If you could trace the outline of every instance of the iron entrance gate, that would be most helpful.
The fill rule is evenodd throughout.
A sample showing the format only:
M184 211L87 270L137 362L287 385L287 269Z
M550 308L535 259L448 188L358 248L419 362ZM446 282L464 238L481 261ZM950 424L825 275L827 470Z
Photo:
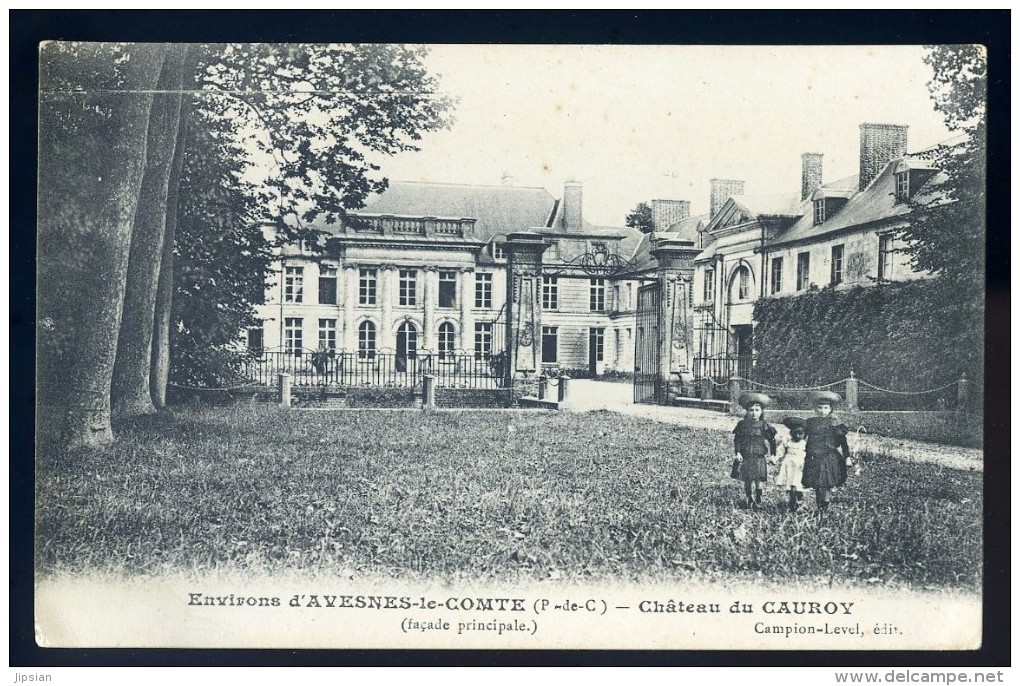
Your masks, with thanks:
M660 291L658 282L642 286L638 290L636 317L634 389L634 403L658 403L660 396L660 338L659 334L660 324Z

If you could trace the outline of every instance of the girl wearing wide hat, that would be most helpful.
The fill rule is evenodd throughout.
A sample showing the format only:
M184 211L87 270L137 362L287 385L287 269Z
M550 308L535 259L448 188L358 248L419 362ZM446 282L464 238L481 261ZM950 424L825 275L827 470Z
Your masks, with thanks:
M840 396L834 392L825 391L814 394L812 398L816 416L807 419L806 426L807 441L802 481L804 487L814 489L819 510L824 511L828 508L832 495L832 489L844 485L847 477L847 464L852 456L846 438L848 429L841 419L832 412L833 406L841 402Z
M770 399L767 395L759 393L745 393L739 398L740 405L746 409L746 414L738 423L734 430L734 444L737 466L735 477L743 481L748 508L754 508L761 504L762 488L768 479L767 456L776 454L776 430L763 419L764 408L770 404Z

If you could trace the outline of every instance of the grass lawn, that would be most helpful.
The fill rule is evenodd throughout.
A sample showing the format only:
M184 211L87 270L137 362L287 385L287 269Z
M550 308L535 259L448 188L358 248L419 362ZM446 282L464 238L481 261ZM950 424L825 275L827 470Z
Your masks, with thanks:
M387 577L463 580L740 580L979 589L981 574L981 474L862 454L863 472L838 492L830 512L818 519L810 495L805 510L794 516L779 510L785 498L773 487L762 512L741 509L742 487L728 477L732 436L723 432L684 428L608 413L285 411L270 406L246 405L226 408L180 410L119 425L119 442L107 449L60 456L39 455L37 485L37 562L42 573L102 570L131 574L242 569L254 572L346 572Z

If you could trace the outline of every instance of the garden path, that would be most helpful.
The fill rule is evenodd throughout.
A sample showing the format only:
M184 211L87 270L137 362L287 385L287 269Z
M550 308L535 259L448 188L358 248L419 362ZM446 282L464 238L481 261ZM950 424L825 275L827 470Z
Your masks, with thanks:
M570 380L569 398L562 408L568 411L583 412L598 410L606 410L657 421L693 427L731 432L735 420L727 414L709 410L640 404L633 404L633 386L628 383L603 382L585 379ZM851 450L885 454L898 459L935 464L956 469L983 471L983 451L979 449L943 445L863 433L852 433L850 439ZM785 427L778 427L781 431L785 431Z

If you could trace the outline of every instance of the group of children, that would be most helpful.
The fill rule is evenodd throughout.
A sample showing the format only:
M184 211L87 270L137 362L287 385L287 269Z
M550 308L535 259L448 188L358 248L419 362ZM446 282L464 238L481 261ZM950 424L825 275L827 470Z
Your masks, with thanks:
M780 463L775 483L787 491L789 511L794 512L799 508L804 492L814 488L818 510L825 511L831 502L833 489L841 486L846 482L851 456L847 440L848 428L833 412L833 406L841 401L839 394L825 391L814 394L813 401L815 416L805 420L798 417L785 417L782 422L790 431L790 439L785 441L778 438L776 429L763 419L764 410L772 401L767 395L760 393L745 393L739 400L746 413L734 430L735 459L731 469L731 476L742 481L748 508L753 509L761 506L763 489L769 477L768 463Z

